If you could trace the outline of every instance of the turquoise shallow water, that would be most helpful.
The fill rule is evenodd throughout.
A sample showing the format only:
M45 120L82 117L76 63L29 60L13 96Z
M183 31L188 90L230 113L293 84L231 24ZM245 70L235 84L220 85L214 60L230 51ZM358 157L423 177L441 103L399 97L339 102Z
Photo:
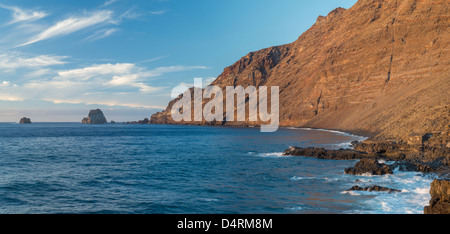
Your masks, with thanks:
M391 176L375 177L343 175L343 169L354 165L355 161L336 161L297 157L283 157L280 153L290 146L316 146L330 148L347 147L349 142L363 138L347 134L320 130L282 129L274 133L260 133L258 128L236 128L189 126L147 125L83 125L76 123L34 123L30 125L21 125L9 123L0 123L0 213L127 213L150 214L181 213L384 213L421 213L429 198L429 184L432 180L417 173L398 172ZM348 193L344 191L355 185L369 185L374 183L402 190L400 194L372 193L362 192Z

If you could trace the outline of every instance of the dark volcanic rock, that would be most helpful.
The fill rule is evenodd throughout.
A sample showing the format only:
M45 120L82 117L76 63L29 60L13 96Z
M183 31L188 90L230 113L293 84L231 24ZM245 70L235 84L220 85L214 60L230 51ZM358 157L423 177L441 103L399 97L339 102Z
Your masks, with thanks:
M390 150L394 150L402 148L402 144L392 141L366 141L362 142L352 142L353 148L356 150L362 151L370 153L384 153Z
M31 124L32 123L30 118L23 117L20 121L19 123L22 124Z
M430 201L430 205L425 207L424 209L424 213L427 214L450 214L450 181L446 180L436 180L431 184L431 188L430 193L432 197Z
M143 120L128 122L124 122L124 124L150 124L150 120L147 118L146 118Z
M295 156L312 157L320 159L344 160L351 160L367 158L373 156L366 153L352 150L327 150L323 148L307 148L295 147L291 147L285 151L282 155L289 156Z
M345 173L347 174L356 175L360 175L368 173L372 175L378 175L393 174L393 172L391 168L387 165L382 163L380 163L375 159L370 159L366 158L361 160L355 166L355 167L345 169Z
M393 189L385 187L380 187L382 186L373 185L375 186L366 187L354 186L350 189L346 191L366 191L373 192L371 191L388 192L390 193L395 192L401 192L401 190Z
M82 123L85 124L106 124L107 122L107 121L103 113L100 109L95 109L97 110L91 110L89 113L88 117L83 118Z

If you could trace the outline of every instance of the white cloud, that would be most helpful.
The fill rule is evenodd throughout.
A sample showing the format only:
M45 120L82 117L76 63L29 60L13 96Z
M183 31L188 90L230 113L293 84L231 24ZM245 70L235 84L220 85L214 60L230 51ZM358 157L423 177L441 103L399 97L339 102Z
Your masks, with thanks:
M9 6L1 4L0 3L0 8L6 9L12 11L12 15L13 19L7 24L12 24L20 22L26 22L35 21L45 17L49 14L48 13L41 11L33 11L22 9L18 7L14 6Z
M118 1L119 0L109 0L105 1L103 5L100 7L105 7L110 5Z
M113 34L119 30L117 28L113 28L111 29L103 29L86 38L84 41L94 41L105 38Z
M136 70L141 70L133 64L129 63L118 63L116 64L105 64L95 65L79 69L75 69L58 72L58 79L69 79L88 80L94 76L115 75L127 74L131 73Z
M27 42L20 45L18 47L32 44L40 41L49 39L54 37L67 35L89 27L103 23L108 22L113 23L112 17L113 13L112 11L97 11L87 16L79 17L71 17L67 19L58 22L54 25L46 29L31 39Z
M23 84L18 86L11 86L8 82L0 86L0 100L16 101L27 100L42 100L57 103L88 104L86 105L96 104L101 105L133 107L164 109L160 106L151 105L153 99L150 98L158 91L161 91L165 87L156 87L150 84L148 79L161 76L167 73L198 69L203 69L203 66L181 66L161 67L150 70L140 67L130 63L123 63L111 64L95 64L91 66L83 68L52 72L57 75L49 79L38 79L30 80ZM49 74L53 71L44 70L43 73ZM152 92L152 96L148 95Z
M8 81L2 81L4 82L0 83L0 87L6 87L10 86L10 82Z
M66 64L63 60L68 57L62 56L41 55L37 56L27 56L17 53L13 52L9 53L0 54L0 70L7 72L12 72L20 68L28 68L39 69L45 67L50 67L50 66Z
M149 13L152 15L161 15L166 13L166 11L165 10L162 10L158 11L153 11Z
M109 85L116 86L120 86L134 84L139 77L139 75L137 74L131 74L127 75L119 76L114 76L112 80L108 82Z
M51 69L47 68L43 68L41 69L36 70L29 72L31 73L26 74L26 77L31 78L36 77L40 77L46 75L48 75L55 72Z

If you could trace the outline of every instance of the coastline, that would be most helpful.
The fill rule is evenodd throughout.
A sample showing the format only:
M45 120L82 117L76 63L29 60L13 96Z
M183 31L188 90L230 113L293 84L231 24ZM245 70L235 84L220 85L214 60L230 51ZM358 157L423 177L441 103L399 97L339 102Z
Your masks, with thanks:
M343 149L335 150L320 148L306 148L292 147L284 151L283 156L297 156L312 157L320 159L345 160L356 160L369 159L393 162L389 166L393 171L399 168L404 171L420 172L430 176L435 179L430 186L430 194L432 195L429 206L424 207L424 214L448 214L450 211L450 202L446 188L450 186L450 152L447 146L437 147L425 145L426 141L421 144L413 144L399 140L375 138L376 133L366 131L358 130L328 129L290 126L282 126L283 129L325 131L350 136L364 138L360 141L355 141L351 143L352 147L348 149ZM221 127L243 128L258 127L257 125L253 126L245 125L189 124L167 124L170 125L186 125ZM380 163L381 167L385 166L388 164ZM160 124L151 123L156 125Z
M333 150L321 148L309 148L291 147L282 154L285 156L294 156L313 157L319 159L344 160L361 160L352 168L347 168L344 173L359 175L369 174L374 176L378 176L386 174L394 174L395 170L405 171L420 172L430 176L435 179L430 186L430 190L431 198L428 206L424 206L424 214L450 214L450 181L449 152L448 147L437 148L412 145L401 141L375 140L371 140L369 136L366 140L352 142L352 149L345 149ZM358 190L372 191L373 188L361 188L355 186ZM334 130L328 130L332 132L355 135ZM390 188L381 188L388 191L393 190ZM386 161L392 162L389 166ZM321 130L327 131L324 129L314 129ZM428 159L425 157L428 153Z

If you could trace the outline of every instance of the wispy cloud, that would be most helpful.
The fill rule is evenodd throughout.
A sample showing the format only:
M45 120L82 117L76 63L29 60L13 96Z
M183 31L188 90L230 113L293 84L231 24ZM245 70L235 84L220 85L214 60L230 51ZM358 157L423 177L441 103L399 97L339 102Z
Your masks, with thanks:
M139 72L142 68L137 68L134 64L128 63L122 63L112 64L108 63L108 64L93 65L88 67L77 69L67 70L59 72L57 79L70 80L88 80L94 77L98 77L108 75L118 75L129 74Z
M161 91L167 87L159 87L151 84L155 77L159 77L169 73L198 69L204 69L207 67L201 66L174 66L154 68L149 70L131 63L118 63L114 64L109 63L105 64L96 64L82 68L57 71L49 71L48 69L43 71L44 77L32 77L33 79L14 86L9 83L0 83L0 100L14 101L31 100L40 100L58 103L95 104L101 105L148 108L164 109L159 106L151 105L152 101L150 94L154 96L156 92ZM48 74L55 74L52 78L48 78Z
M2 81L4 82L0 83L0 87L6 87L10 86L10 81Z
M170 56L159 56L161 57L157 57L149 59L143 60L138 62L138 64L142 64L147 63L158 61L166 58Z
M109 0L105 1L103 5L100 7L105 7L110 5L118 1L119 0Z
M9 6L1 4L0 3L0 8L6 9L12 11L12 15L13 19L7 24L12 24L20 22L26 22L35 21L45 17L49 14L48 13L41 11L35 11L27 10L14 6Z
M113 28L109 29L103 29L96 32L92 35L84 39L83 41L94 41L102 39L107 37L119 31L120 30L116 28Z
M28 56L15 52L11 52L13 53L8 53L0 54L0 67L1 71L12 72L18 69L23 68L41 69L42 68L57 65L62 65L67 63L63 60L67 58L66 56L38 55L40 56Z
M166 13L166 11L164 10L161 10L157 11L153 11L149 13L152 15L161 15Z
M32 44L40 41L49 39L54 37L67 35L89 27L103 23L108 22L112 22L112 18L113 12L111 11L97 11L86 16L78 17L71 17L67 19L58 22L54 25L48 28L27 42L22 44L17 47L19 47Z

